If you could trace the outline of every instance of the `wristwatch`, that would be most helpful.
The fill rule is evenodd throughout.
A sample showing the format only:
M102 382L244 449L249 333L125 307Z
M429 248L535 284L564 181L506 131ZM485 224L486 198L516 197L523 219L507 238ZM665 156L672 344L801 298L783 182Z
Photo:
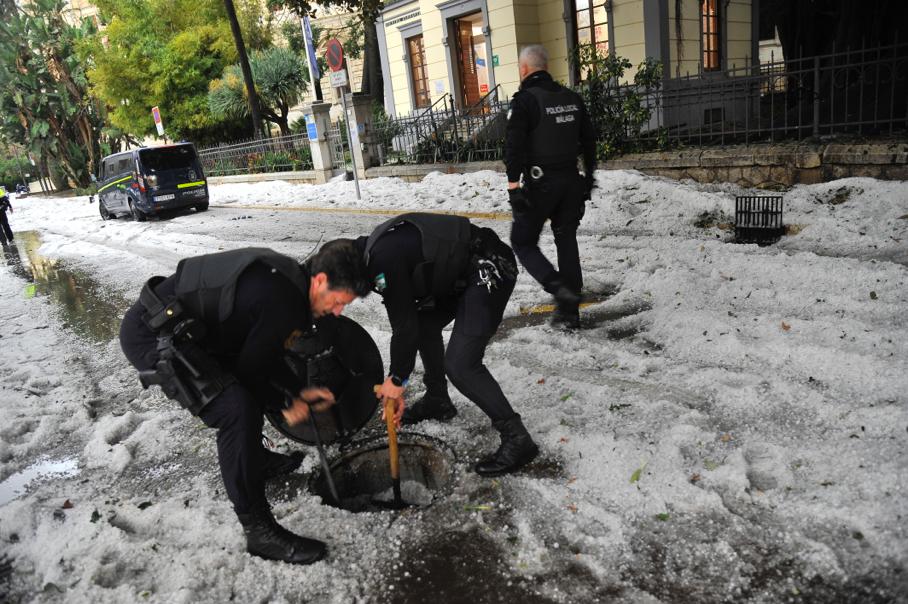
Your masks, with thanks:
M408 383L408 379L402 379L395 374L391 374L388 376L394 386L399 387L405 387Z

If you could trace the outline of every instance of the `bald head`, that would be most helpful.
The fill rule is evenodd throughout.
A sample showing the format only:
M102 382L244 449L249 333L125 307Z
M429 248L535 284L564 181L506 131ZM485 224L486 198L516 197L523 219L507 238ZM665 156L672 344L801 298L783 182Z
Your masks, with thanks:
M538 71L547 71L548 65L548 53L542 45L535 44L523 48L519 55L519 70L521 80Z

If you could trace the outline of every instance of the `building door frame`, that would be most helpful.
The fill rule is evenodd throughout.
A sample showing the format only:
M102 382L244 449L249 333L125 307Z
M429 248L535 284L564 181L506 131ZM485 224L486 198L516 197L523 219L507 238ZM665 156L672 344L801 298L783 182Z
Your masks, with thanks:
M448 83L449 91L457 104L462 104L460 91L461 87L460 79L455 56L457 49L455 24L458 19L476 13L482 13L482 32L485 39L486 55L488 63L489 91L494 90L496 86L492 47L491 31L488 20L488 9L486 0L448 0L437 6L442 18L443 36L442 42L446 49L445 54L448 73Z
M407 75L406 80L409 91L409 95L411 112L417 111L417 104L416 93L412 76L412 68L409 55L408 40L413 37L421 35L423 32L421 20L415 20L404 25L398 26L403 50L403 59ZM431 88L429 91L430 105L432 100Z

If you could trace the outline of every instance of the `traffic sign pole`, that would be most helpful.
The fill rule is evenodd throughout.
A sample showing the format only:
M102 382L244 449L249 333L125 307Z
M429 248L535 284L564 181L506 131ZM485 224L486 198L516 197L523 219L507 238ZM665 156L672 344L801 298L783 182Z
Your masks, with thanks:
M354 139L352 128L356 129L359 127L354 123L351 126L351 115L347 108L347 95L341 88L341 94L343 102L343 108L345 116L345 121L347 126L348 142L350 146L351 156L351 161L353 168L354 178L357 200L361 200L361 194L357 167L356 158L356 154L353 149ZM352 121L355 122L355 112L351 112L354 113ZM356 144L358 144L358 136L356 136Z
M353 123L351 126L351 116L348 110L345 90L348 86L347 72L344 66L343 46L337 38L331 38L326 45L326 60L332 72L330 76L331 83L338 91L341 97L350 148L357 199L361 201L361 194L356 159L356 155L353 150L353 145L358 143L358 135L354 138L354 129L358 129L355 118L355 111L352 119Z

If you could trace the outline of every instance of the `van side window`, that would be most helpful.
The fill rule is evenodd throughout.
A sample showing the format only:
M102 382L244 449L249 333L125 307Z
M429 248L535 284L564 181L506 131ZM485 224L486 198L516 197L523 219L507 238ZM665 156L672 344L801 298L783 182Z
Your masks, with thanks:
M129 171L129 165L130 157L125 157L120 159L117 165L117 173L121 173Z

